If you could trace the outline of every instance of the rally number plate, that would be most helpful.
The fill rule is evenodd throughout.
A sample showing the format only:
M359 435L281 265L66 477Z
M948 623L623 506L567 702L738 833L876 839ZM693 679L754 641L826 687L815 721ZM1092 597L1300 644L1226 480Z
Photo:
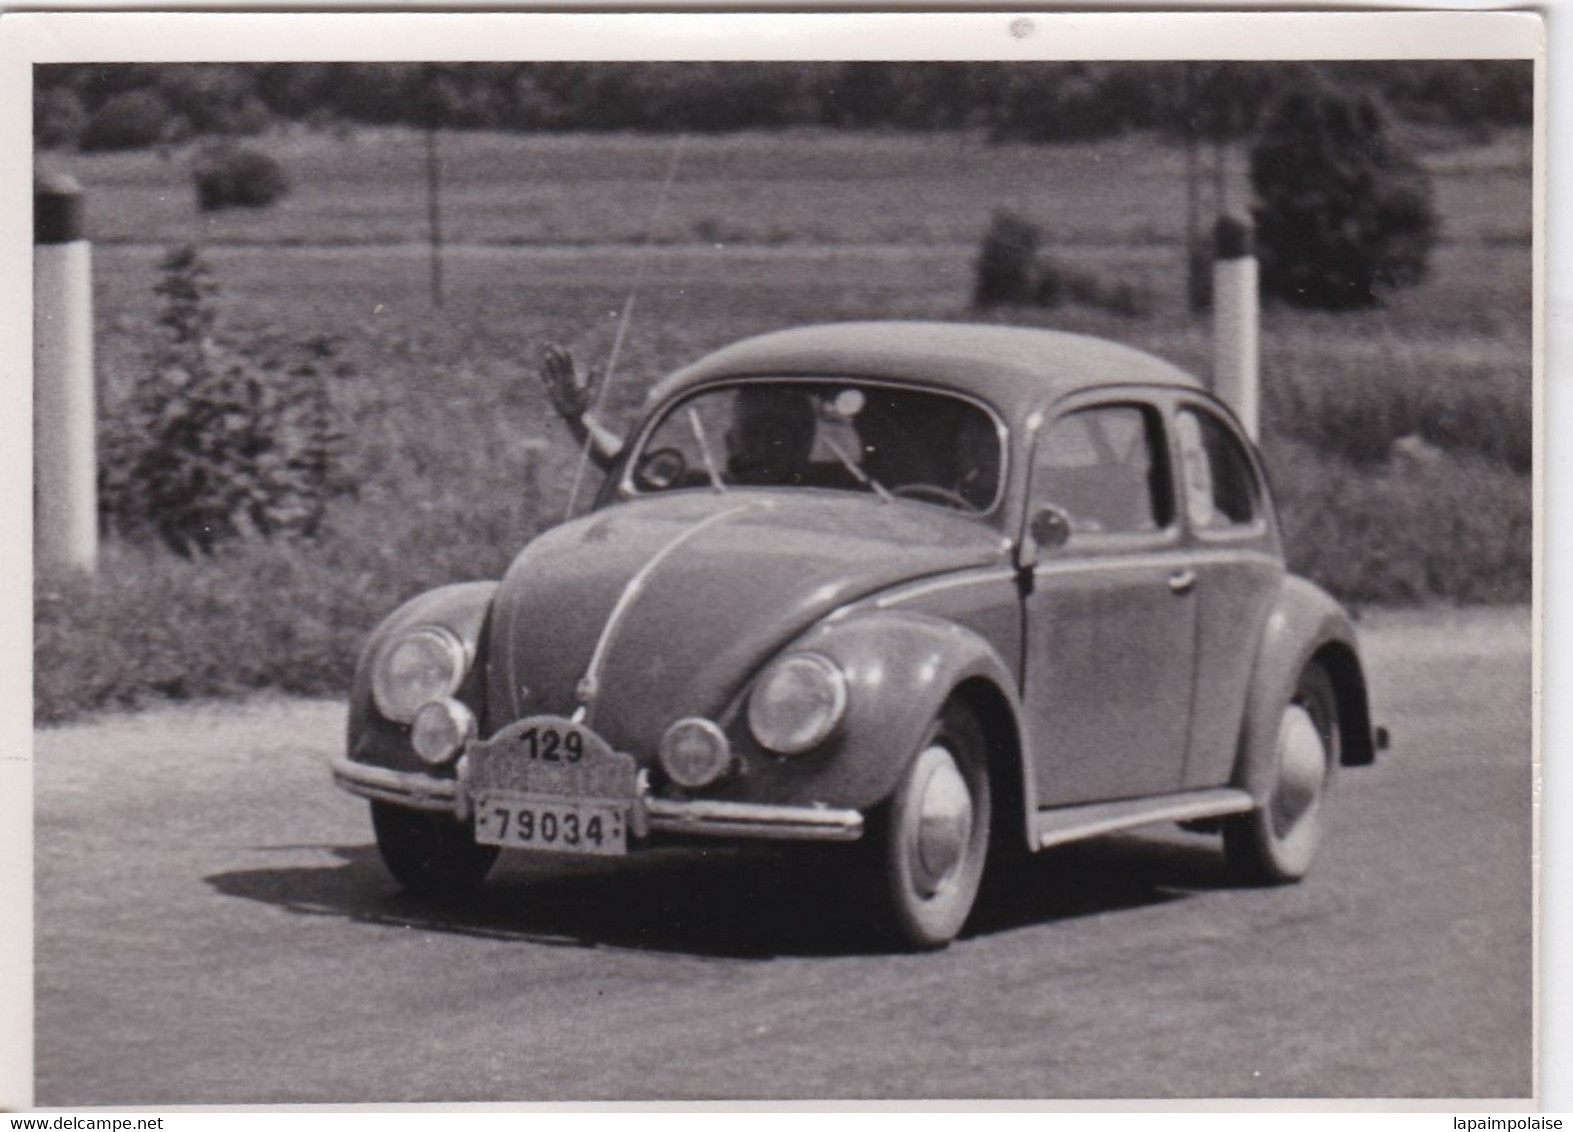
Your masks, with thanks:
M550 796L496 793L477 796L474 814L476 839L479 843L517 849L580 854L619 856L628 853L624 812L619 805L586 801L570 801Z
M632 801L637 795L637 769L632 755L614 751L592 730L563 717L535 716L510 724L489 739L472 743L467 750L467 783L472 794L497 793L551 797L563 802Z

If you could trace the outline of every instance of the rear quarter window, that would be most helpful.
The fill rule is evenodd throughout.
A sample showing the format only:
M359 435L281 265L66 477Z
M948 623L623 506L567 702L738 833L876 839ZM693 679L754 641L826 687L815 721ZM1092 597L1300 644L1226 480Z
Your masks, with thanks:
M1184 480L1184 502L1189 522L1198 530L1219 530L1252 525L1259 515L1261 490L1249 457L1240 442L1224 424L1211 414L1192 408L1183 408L1176 417L1176 443Z

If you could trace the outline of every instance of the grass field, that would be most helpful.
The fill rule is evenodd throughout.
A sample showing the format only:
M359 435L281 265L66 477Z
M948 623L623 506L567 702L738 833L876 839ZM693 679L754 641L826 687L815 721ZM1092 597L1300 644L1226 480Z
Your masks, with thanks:
M238 338L335 336L352 371L333 391L350 424L349 466L358 494L336 505L321 541L307 546L243 546L212 562L186 563L145 547L111 546L95 583L40 576L37 608L38 718L49 720L98 706L270 686L331 694L346 685L361 636L396 601L435 582L496 575L528 534L562 515L572 451L538 389L534 361L546 342L565 341L593 365L605 358L673 141L646 137L445 137L446 307L434 311L428 294L419 136L386 130L343 141L307 134L272 143L298 186L275 210L201 217L191 199L186 152L64 159L91 192L100 378L110 405L152 355L158 262L168 244L199 242L222 288L225 321ZM625 420L653 378L741 335L797 323L864 317L967 318L974 245L995 206L1010 205L1041 222L1058 259L1111 280L1136 281L1150 296L1150 314L1134 319L1080 307L994 316L1118 337L1204 374L1211 364L1207 325L1186 314L1181 289L1182 155L1143 138L1077 147L990 146L968 138L799 134L691 140L649 258L612 406ZM1522 602L1529 589L1532 420L1528 139L1504 133L1493 145L1430 151L1445 228L1431 280L1378 311L1336 316L1269 310L1262 331L1266 443L1294 565L1353 602ZM1391 440L1411 434L1427 442L1416 459L1392 459Z
M1182 238L1185 213L1183 152L1139 134L1104 142L1060 145L989 144L971 135L881 135L817 132L691 137L682 142L677 181L655 238L665 243L974 244L994 207L1010 207L1041 223L1052 240L1072 244L1172 243ZM105 202L93 212L95 239L120 242L391 243L426 239L424 144L419 134L401 130L363 130L341 140L304 132L263 142L291 176L297 190L273 210L197 216L189 171L195 147L175 147L166 158L149 151L64 159ZM458 242L582 245L640 241L647 228L655 195L677 143L672 138L628 135L524 135L471 133L443 135L444 207L448 236ZM1437 173L1438 204L1453 242L1528 242L1531 227L1528 138L1506 132L1490 145L1444 149L1434 140L1425 158ZM1248 200L1244 155L1237 148L1229 154L1228 198L1238 207Z

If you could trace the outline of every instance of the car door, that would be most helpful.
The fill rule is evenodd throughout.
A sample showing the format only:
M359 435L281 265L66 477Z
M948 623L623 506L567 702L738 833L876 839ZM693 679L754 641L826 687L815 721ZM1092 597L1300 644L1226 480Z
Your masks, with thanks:
M1180 477L1182 510L1196 574L1197 647L1190 736L1183 780L1185 787L1203 788L1227 783L1233 771L1243 710L1263 624L1284 572L1265 486L1244 440L1226 417L1199 400L1186 400L1177 405L1172 430Z
M1027 515L1052 505L1069 518L1070 535L1062 546L1040 551L1025 606L1024 700L1031 724L1039 807L1151 795L1179 790L1187 745L1196 611L1191 574L1176 512L1163 412L1150 399L1133 397L1075 406L1059 414L1034 442Z

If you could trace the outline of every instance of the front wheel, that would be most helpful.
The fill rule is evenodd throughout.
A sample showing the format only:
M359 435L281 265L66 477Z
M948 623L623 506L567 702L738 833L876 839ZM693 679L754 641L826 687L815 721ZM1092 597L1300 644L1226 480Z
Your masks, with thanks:
M1226 855L1233 870L1250 883L1282 884L1297 881L1307 874L1321 839L1326 795L1340 756L1337 692L1327 671L1314 664L1302 673L1292 696L1282 711L1277 734L1273 778L1264 801L1251 813L1226 820L1223 831Z
M373 800L370 810L379 853L389 872L401 886L417 894L434 897L460 895L480 886L499 853L497 847L477 845L468 826L447 815L417 811Z
M961 705L948 705L931 726L874 829L876 854L871 866L883 870L878 882L885 898L887 923L900 943L917 948L944 947L960 932L976 900L989 842L991 802L983 731L976 718Z

